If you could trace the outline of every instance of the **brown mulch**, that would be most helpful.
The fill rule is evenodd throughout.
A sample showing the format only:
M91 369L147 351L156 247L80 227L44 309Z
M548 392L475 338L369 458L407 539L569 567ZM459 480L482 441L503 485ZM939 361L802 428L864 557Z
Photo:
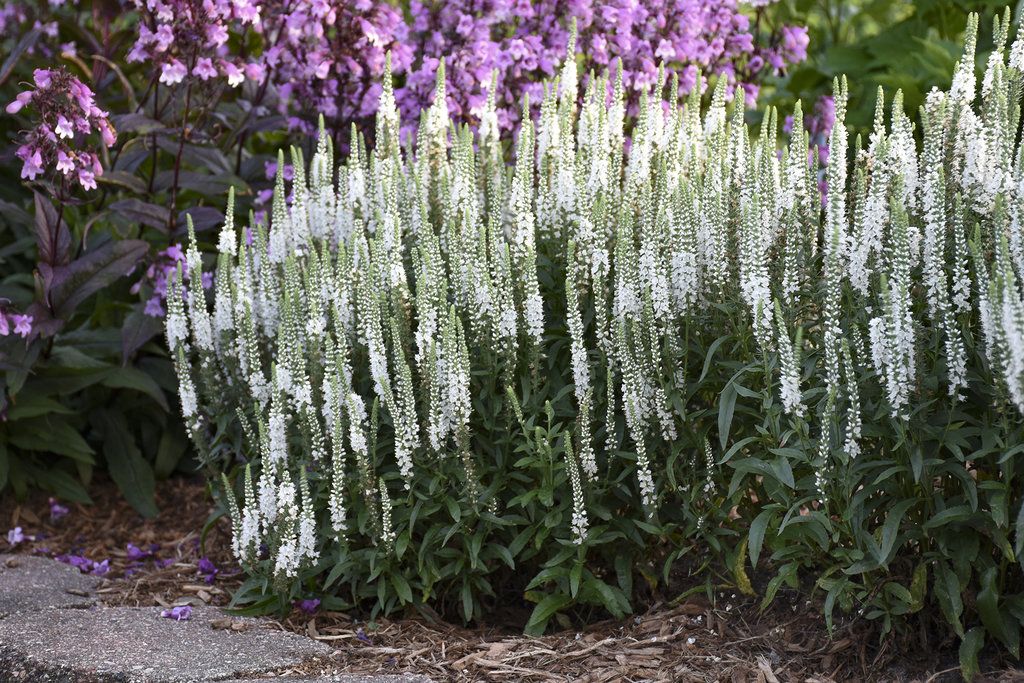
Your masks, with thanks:
M332 660L309 663L304 672L385 673L418 672L439 681L571 681L621 683L636 681L844 681L960 681L955 643L934 647L878 635L873 624L856 620L839 624L830 638L817 606L792 594L780 594L775 608L761 614L755 601L726 591L713 602L692 597L678 604L659 604L630 619L604 621L580 629L531 638L504 627L467 628L446 623L426 608L405 618L362 621L359 615L320 611L310 615L297 608L277 624L283 628L302 633L333 646ZM230 525L223 519L213 524L204 539L200 538L211 510L203 481L179 477L160 484L157 502L162 514L154 520L145 519L127 505L110 482L96 481L90 491L95 505L69 505L69 514L52 522L46 495L33 494L27 501L0 500L0 532L20 525L29 539L12 549L0 539L0 551L83 557L95 562L110 561L99 591L103 603L114 606L226 605L243 578L230 556ZM1024 672L1003 669L976 679L987 681L1024 680ZM219 572L208 582L199 569L201 557L212 562ZM128 543L150 554L140 561L129 554Z
M214 524L202 540L201 535L212 509L202 480L181 477L162 482L155 498L161 515L154 519L146 519L127 504L111 481L96 481L91 488L92 506L62 502L69 512L57 521L51 520L48 496L37 492L20 502L6 496L0 502L0 528L0 532L20 526L28 539L14 548L13 552L36 554L68 561L71 556L99 563L107 561L109 569L101 575L105 580L99 591L103 603L114 606L226 605L230 599L230 592L241 583L241 575L230 553L230 524L223 519ZM219 570L210 584L199 571L199 562L204 556ZM129 543L144 555L136 560L130 555ZM0 543L0 551L8 550L5 537Z

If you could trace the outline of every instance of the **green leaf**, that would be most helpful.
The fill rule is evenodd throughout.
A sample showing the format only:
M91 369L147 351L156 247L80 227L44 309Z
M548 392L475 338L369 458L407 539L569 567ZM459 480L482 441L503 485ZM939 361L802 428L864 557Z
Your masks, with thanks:
M461 520L461 509L458 501L450 497L445 497L445 503L452 518L456 524Z
M178 430L169 428L162 432L153 466L155 478L162 479L168 477L176 468L187 447L187 443Z
M756 568L767 527L775 513L775 510L763 510L754 520L751 524L748 535L748 542L751 564L752 568Z
M7 415L8 422L52 414L74 414L74 411L57 401L49 397L22 392L17 398L17 402L13 403Z
M959 658L962 677L969 683L979 672L977 657L984 644L985 634L985 629L982 627L974 627L967 632L964 636L959 649Z
M622 618L630 611L631 607L628 600L619 588L611 586L599 579L595 578L591 578L586 581L584 585L586 590L593 590L597 592L603 606L616 618Z
M136 390L150 397L165 411L170 410L166 397L162 389L150 375L133 367L119 367L112 370L110 374L103 380L102 385L112 388L120 388Z
M65 456L87 464L94 464L93 450L85 441L76 429L63 419L55 417L39 417L23 421L10 436L10 444L18 449L43 453L53 453Z
M472 618L473 614L473 598L470 583L468 578L464 578L461 593L461 598L463 611L463 615L465 622L469 622Z
M527 635L536 637L543 634L550 619L554 614L568 605L572 602L570 597L564 594L559 593L546 596L535 607L525 627L524 632Z
M734 385L731 381L723 390L719 398L718 423L718 428L721 449L725 450L734 414L736 401L738 395Z
M1000 593L997 585L998 567L991 567L983 573L980 582L982 589L978 592L976 601L978 613L987 632L991 634L1002 642L1016 659L1019 655L1019 622L1000 609L999 605Z
M880 565L886 565L888 562L898 536L899 526L908 509L916 503L916 499L908 499L898 503L890 510L883 525L880 545L878 552L877 560Z
M413 602L413 597L411 588L408 582L402 574L396 572L390 575L390 580L395 589L396 592L403 604L408 604Z
M583 570L583 562L578 560L573 566L570 572L569 579L570 577L570 594L574 599L578 593Z
M911 583L910 588L911 599L909 609L910 613L915 613L919 611L924 607L927 594L927 588L928 566L927 562L921 561L914 572Z
M935 574L935 593L940 607L947 621L958 635L963 637L964 631L960 618L963 608L960 583L954 571L946 562L938 562Z
M155 483L152 469L139 450L122 413L108 410L101 410L96 412L96 419L103 434L103 450L109 472L127 501L144 517L151 518L159 514L154 499Z
M715 353L721 344L729 338L729 335L724 335L714 341L709 347L704 360L702 371L698 380L698 383L702 381L706 377Z
M969 506L965 505L959 505L943 510L926 521L922 527L926 530L930 530L955 522L966 520L971 516L972 512Z

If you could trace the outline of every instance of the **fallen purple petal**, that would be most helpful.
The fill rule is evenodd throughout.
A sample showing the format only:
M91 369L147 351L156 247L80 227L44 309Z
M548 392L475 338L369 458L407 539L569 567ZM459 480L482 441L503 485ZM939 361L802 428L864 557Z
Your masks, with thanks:
M13 547L18 545L26 540L26 537L21 526L8 530L7 537L7 542Z
M69 513L69 509L65 506L60 504L57 499L52 497L48 500L50 508L50 518L51 522L56 522L60 520Z
M126 555L128 560L137 562L142 561L151 556L151 552L144 551L132 543L128 543L126 547Z
M212 584L220 570L208 557L204 556L198 560L198 573L204 577L205 583Z
M315 598L313 599L306 599L299 601L298 606L304 612L308 614L312 614L316 612L320 604L320 600Z
M183 606L177 606L170 609L166 609L161 612L161 617L175 620L176 621L183 621L191 619L192 607L187 605Z

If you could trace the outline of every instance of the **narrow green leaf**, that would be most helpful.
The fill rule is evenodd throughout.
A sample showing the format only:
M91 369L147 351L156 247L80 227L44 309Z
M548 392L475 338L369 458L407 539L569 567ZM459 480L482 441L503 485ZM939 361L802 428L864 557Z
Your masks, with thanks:
M155 517L158 513L154 499L155 483L152 469L139 450L125 418L121 413L108 410L101 410L96 413L96 418L104 437L103 444L103 451L110 474L129 504L145 517Z
M962 678L969 683L979 672L977 657L984 644L985 634L985 629L982 627L974 627L967 632L964 636L959 649L959 658Z

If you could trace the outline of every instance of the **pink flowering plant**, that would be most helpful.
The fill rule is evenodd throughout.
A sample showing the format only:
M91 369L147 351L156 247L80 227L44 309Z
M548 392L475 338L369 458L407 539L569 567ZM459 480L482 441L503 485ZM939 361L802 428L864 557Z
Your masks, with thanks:
M34 111L34 125L24 133L23 142L17 149L16 156L22 161L21 178L35 181L40 175L56 178L60 186L56 193L61 197L67 194L69 184L76 183L86 190L97 189L96 178L104 172L98 155L83 140L94 134L100 139L103 149L113 146L116 141L116 134L107 113L97 106L93 91L65 69L40 69L35 69L31 86L19 94L6 108L7 114L16 114L27 108Z

